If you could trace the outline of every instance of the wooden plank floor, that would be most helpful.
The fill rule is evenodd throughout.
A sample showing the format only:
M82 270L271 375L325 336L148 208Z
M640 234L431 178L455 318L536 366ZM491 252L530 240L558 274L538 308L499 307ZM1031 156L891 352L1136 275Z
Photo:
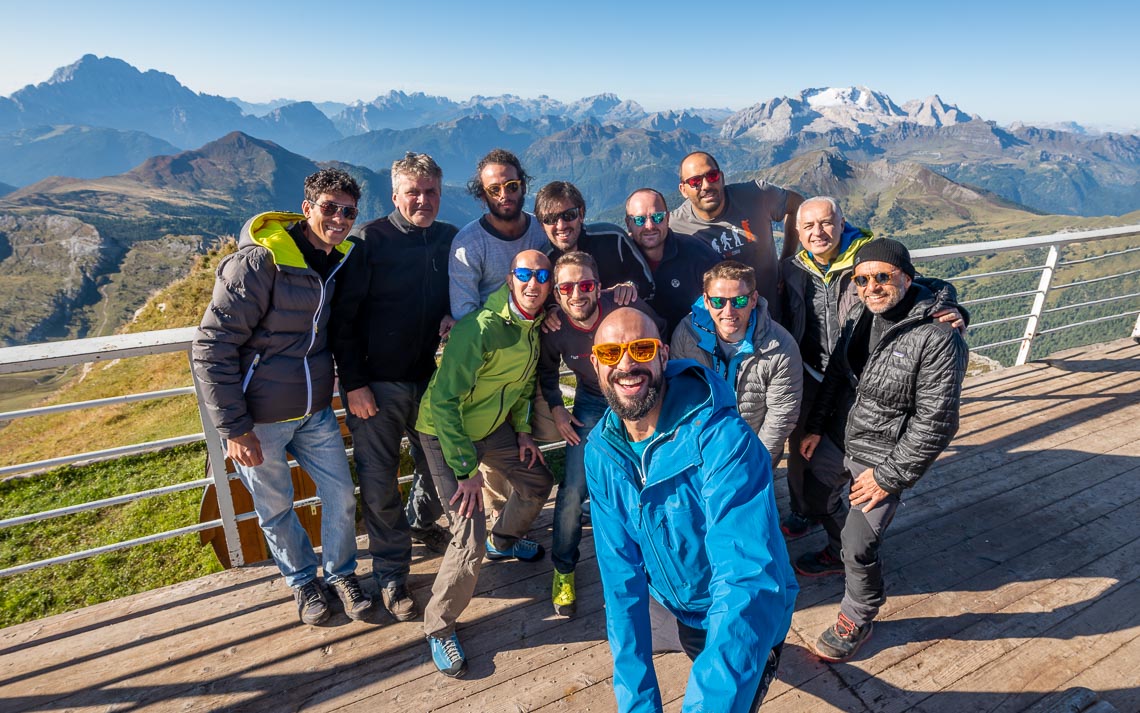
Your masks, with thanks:
M809 653L809 644L834 619L843 587L837 577L804 581L778 680L767 695L765 712L849 711L1023 711L1053 692L1083 685L1122 711L1140 711L1140 376L1140 347L1128 340L1058 355L1048 361L968 379L960 434L936 466L905 501L884 543L890 598L857 662L827 666ZM468 678L454 682L434 672L419 622L399 624L379 614L370 622L351 622L339 613L324 627L298 625L291 596L272 566L248 567L0 631L0 711L264 710L269 711L612 711L613 703L601 592L588 527L578 574L579 615L571 621L553 616L549 599L550 563L488 563L483 569L476 598L461 620L460 633L471 663ZM689 664L683 654L667 654L656 659L667 711L680 711ZM437 563L417 546L411 582L415 599L425 603ZM792 556L823 546L821 531L789 543ZM549 548L549 505L534 533Z

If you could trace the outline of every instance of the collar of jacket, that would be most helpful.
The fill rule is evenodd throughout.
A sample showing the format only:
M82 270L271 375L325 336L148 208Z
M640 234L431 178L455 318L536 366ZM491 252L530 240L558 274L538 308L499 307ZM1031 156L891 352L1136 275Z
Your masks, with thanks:
M483 308L501 318L506 324L516 324L525 329L532 329L537 327L545 316L544 311L540 311L533 320L527 320L521 316L517 306L512 309L509 285L504 284L488 296Z
M261 246L270 252L276 265L301 269L308 269L307 265L300 250L287 230L292 224L307 220L303 214L288 212L266 212L253 217L242 237L239 245L250 244ZM345 240L334 247L346 257L352 249L352 242Z
M796 257L801 267L822 278L825 283L829 283L837 275L852 268L855 255L862 246L873 239L873 232L863 229L847 223L840 241L841 248L839 253L829 266L826 274L822 271L810 252L805 249L801 248Z

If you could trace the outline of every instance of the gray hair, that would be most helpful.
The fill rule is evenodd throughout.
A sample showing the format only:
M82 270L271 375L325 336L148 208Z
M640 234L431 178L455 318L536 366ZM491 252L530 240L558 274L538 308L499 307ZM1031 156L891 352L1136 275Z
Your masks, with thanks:
M432 178L442 182L442 170L430 155L422 153L409 152L405 154L404 158L394 161L391 170L391 180L393 192L397 192L399 187L399 180L401 176L420 178Z
M804 206L814 202L822 202L826 203L832 208L836 225L844 221L842 210L837 200L833 197L820 195L806 199L802 202L797 210L796 217L796 224L799 225L801 213Z

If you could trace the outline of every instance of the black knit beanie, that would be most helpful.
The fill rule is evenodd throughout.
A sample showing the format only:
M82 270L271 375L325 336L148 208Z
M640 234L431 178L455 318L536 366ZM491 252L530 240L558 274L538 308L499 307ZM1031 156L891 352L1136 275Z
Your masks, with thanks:
M909 251L902 243L895 240L882 238L872 240L859 249L855 256L853 265L857 266L864 262L883 262L898 268L912 279L915 275L915 271L910 259Z

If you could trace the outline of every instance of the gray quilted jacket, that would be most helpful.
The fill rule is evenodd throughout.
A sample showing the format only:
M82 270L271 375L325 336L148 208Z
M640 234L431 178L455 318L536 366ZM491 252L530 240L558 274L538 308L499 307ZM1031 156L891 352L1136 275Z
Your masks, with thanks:
M875 469L874 478L881 488L896 494L914 485L951 441L958 429L960 394L968 359L967 343L956 329L931 317L939 307L932 292L915 282L916 300L906 317L886 330L867 360L861 378L855 376L848 359L848 350L859 321L873 316L860 301L850 313L831 358L815 403L805 425L808 433L827 434L837 443L843 443L846 454L855 461Z
M707 309L702 295L695 302L691 312L676 328L671 341L670 358L693 359L713 370L734 387L739 412L757 434L771 455L773 465L781 458L785 441L797 423L802 397L803 369L798 348L790 333L771 318L764 298L759 296L757 307L753 310L743 347L735 357L727 359L719 347L712 318Z
M335 275L353 247L347 240L336 247L344 256L324 281L307 264L287 228L305 216L293 213L261 213L244 225L237 252L226 257L218 267L212 299L194 339L191 354L193 371L203 393L209 416L224 439L250 433L255 423L270 423L298 418L321 411L331 403L334 375L326 328Z

